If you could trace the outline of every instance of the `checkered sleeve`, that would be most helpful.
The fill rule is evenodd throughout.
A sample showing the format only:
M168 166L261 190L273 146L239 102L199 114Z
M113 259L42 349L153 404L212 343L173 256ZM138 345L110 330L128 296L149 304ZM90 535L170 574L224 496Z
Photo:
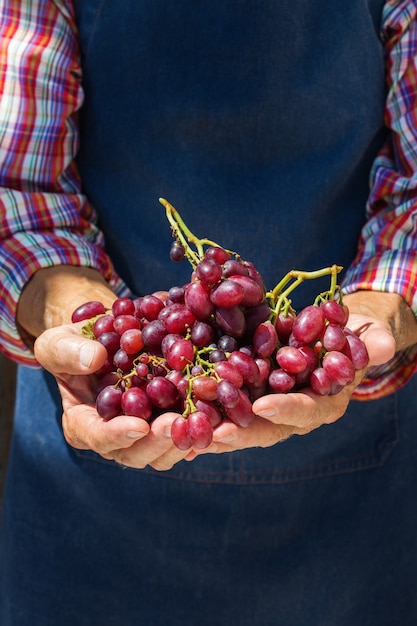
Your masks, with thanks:
M15 319L17 305L22 289L38 269L61 264L92 267L99 270L116 292L122 293L125 289L104 252L103 236L96 224L96 213L81 192L81 186L74 159L78 143L77 114L83 98L80 76L76 31L71 2L64 0L34 0L27 2L3 0L0 4L0 286L0 349L8 357L30 366L36 366L35 358L17 331Z
M382 26L382 35L387 55L387 96L385 114L385 122L389 132L386 142L374 162L371 173L371 188L367 210L367 219L361 234L357 255L344 280L343 290L348 293L364 289L399 293L417 315L417 285L416 281L417 263L417 4L415 0L390 0L385 4ZM396 355L390 363L372 370L355 393L356 399L366 400L384 396L405 384L417 369L417 345Z

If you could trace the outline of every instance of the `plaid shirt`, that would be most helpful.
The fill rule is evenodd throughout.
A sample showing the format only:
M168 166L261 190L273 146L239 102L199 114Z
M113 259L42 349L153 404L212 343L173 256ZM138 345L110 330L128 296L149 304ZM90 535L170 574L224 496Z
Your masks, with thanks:
M1 213L0 280L0 350L10 358L30 366L37 366L33 355L20 336L15 323L16 309L22 289L37 269L62 264L88 266L99 269L117 294L126 296L129 292L105 253L103 236L97 227L95 211L81 192L81 184L74 160L78 145L77 112L83 101L80 64L73 8L70 0L34 0L27 2L3 0L0 6L0 206ZM388 0L385 4L380 35L386 50L387 96L385 122L391 133L374 163L371 173L371 188L367 210L368 219L360 238L357 257L348 271L343 287L346 293L364 288L400 293L417 314L417 291L412 269L417 268L417 15L417 0ZM374 370L356 391L356 398L368 399L385 395L405 383L417 368L417 350L412 349L400 354L388 365Z

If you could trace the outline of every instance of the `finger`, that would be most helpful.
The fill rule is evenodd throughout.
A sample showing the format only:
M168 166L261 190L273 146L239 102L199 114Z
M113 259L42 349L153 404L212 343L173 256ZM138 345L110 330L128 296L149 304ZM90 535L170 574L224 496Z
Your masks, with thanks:
M96 371L105 363L107 356L107 352L104 346L99 342L88 339L79 332L78 325L67 325L53 328L46 331L39 336L35 343L35 356L39 363L47 370L56 375L64 374L88 374Z
M396 349L396 344L394 336L387 330L371 327L359 335L362 340L365 344L369 355L369 365L374 366L381 365L388 362L394 357Z
M142 439L134 444L131 448L127 449L113 451L114 459L123 465L131 467L142 468L148 465L157 470L162 471L170 469L187 455L187 451L179 450L174 444L171 437L171 427L172 423L179 415L171 412L160 416L152 422L149 433L146 438Z
M114 450L129 447L139 439L147 435L150 427L146 421L133 416L119 416L107 421L102 419L97 413L93 404L80 404L78 398L73 395L71 391L62 381L57 381L62 397L63 411L62 422L64 435L68 443L77 449L90 449L103 456Z
M258 416L249 427L245 428L240 427L227 420L226 420L216 427L213 434L213 445L206 449L203 453L221 453L253 447L269 447L287 439L293 434L300 433L296 427L283 424L275 424ZM186 460L190 460L188 456Z
M305 432L309 432L322 424L329 424L340 418L346 411L354 386L350 385L336 395L328 396L319 396L307 389L295 393L266 395L256 400L253 406L253 411L258 415L277 424L291 426L301 429Z

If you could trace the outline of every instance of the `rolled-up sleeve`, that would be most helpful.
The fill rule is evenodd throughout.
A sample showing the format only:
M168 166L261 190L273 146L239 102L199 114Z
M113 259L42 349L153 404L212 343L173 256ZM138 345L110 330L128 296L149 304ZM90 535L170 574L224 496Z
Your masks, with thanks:
M343 289L346 293L367 289L397 293L402 296L417 315L417 77L417 3L413 0L391 0L386 3L384 10L381 35L385 45L386 55L387 94L385 120L388 131L387 139L373 165L370 179L371 187L367 211L367 220L362 231L357 255L344 280ZM407 382L417 369L417 346L395 355L394 359L386 365L370 370L367 377L356 390L355 398L365 400L380 397L390 393Z
M6 0L0 4L0 203L0 349L8 357L28 365L36 366L36 361L16 328L16 309L23 288L38 269L59 265L88 266L99 270L116 292L122 293L125 288L104 251L104 239L98 227L95 212L82 193L80 180L74 159L78 148L77 114L83 99L75 22L71 3L63 0L20 3Z

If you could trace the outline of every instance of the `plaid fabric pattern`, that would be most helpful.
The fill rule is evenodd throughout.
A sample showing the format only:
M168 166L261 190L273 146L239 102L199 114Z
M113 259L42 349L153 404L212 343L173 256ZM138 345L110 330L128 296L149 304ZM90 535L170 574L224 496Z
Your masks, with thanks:
M77 111L82 103L83 94L80 82L81 75L77 51L77 42L71 3L63 0L18 2L5 0L0 6L0 225L0 340L3 352L9 357L29 365L36 365L33 355L18 333L15 322L16 307L23 287L38 269L61 264L88 266L98 269L119 293L125 290L103 251L103 236L96 226L96 214L81 192L80 181L73 158L77 148Z
M417 315L417 293L416 284L417 262L417 1L392 1L386 3L383 14L382 35L387 53L387 93L385 123L390 132L386 142L375 161L370 176L371 191L366 209L367 220L361 234L357 255L346 276L343 287L346 293L366 289L400 293ZM355 392L356 399L364 399L380 397L393 391L407 382L417 369L417 348L413 348L395 356L392 362L369 372L369 376Z
M4 0L0 5L0 205L1 219L0 238L0 348L8 357L36 368L36 361L16 328L15 317L18 300L24 286L37 269L59 264L84 265L98 269L118 294L127 294L127 288L117 275L104 251L103 237L96 225L96 214L82 193L74 158L78 146L77 113L83 98L73 8L70 0L30 0L23 2ZM347 272L343 287L346 293L361 289L373 289L400 293L417 313L417 300L414 275L417 266L417 212L416 208L417 164L417 0L389 0L385 3L381 32L387 55L387 82L386 125L392 132L373 165L366 224L361 235L357 257ZM387 366L373 371L356 393L359 399L382 396L404 383L417 369L417 350L408 350Z

